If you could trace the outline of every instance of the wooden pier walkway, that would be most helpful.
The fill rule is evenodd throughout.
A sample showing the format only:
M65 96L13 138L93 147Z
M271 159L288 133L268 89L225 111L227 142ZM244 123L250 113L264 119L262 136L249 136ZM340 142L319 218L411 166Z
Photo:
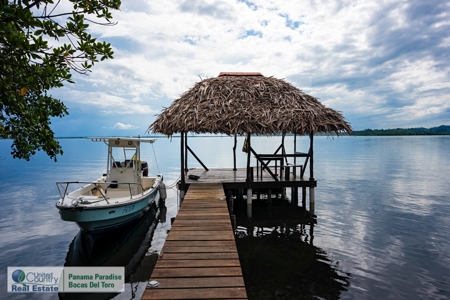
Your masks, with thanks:
M144 293L142 299L247 299L241 268L222 184L218 183L209 183L205 184L197 183L190 186L163 248L161 256L158 260L150 279L158 282L160 286L153 288L147 288Z

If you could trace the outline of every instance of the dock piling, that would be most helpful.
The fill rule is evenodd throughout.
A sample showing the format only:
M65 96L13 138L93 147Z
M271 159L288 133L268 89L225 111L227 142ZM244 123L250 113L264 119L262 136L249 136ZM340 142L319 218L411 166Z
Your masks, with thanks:
M252 218L252 188L248 188L247 191L247 216L248 218Z
M314 214L315 208L315 191L314 187L310 187L309 189L310 203L310 207L309 212L312 214Z

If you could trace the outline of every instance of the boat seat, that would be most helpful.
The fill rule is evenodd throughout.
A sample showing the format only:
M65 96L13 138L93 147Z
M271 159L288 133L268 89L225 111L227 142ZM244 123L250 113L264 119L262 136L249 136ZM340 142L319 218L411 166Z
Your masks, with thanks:
M149 189L154 185L155 179L156 178L148 177L142 177L141 180L142 185L144 189L144 190L148 190Z
M101 187L97 188L99 189L95 188L93 189L91 193L92 193L93 196L99 197L103 197L102 194L105 195L105 190Z
M107 197L108 199L122 197L130 197L130 192L128 188L124 189L108 189L107 193Z

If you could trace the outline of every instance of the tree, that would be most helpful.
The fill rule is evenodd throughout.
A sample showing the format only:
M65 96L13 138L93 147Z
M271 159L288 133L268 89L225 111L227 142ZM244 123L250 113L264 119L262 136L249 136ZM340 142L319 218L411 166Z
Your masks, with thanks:
M63 152L50 127L52 117L63 117L69 113L63 102L48 95L51 89L62 87L65 82L73 83L71 71L83 74L90 72L93 65L100 60L113 58L113 52L110 43L96 41L87 31L90 24L103 25L113 25L111 11L120 9L120 0L8 0L0 0L0 137L13 139L11 155L15 158L28 159L38 151L45 151L49 157L56 161L56 157Z

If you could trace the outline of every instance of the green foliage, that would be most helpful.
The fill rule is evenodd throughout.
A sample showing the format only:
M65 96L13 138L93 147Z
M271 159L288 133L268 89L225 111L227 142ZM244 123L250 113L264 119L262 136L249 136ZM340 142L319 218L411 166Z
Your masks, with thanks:
M13 157L29 160L36 151L43 150L56 162L56 156L63 153L61 147L54 137L54 133L50 127L52 117L63 117L69 113L63 102L48 95L50 89L62 87L65 81L73 84L71 70L83 74L89 72L93 65L100 60L113 58L113 52L110 44L98 41L87 32L89 24L106 25L115 25L111 22L112 16L110 10L119 9L121 0L66 0L64 4L72 3L73 11L64 11L60 1L46 0L38 1L28 0L0 1L0 138L13 138L12 153ZM93 17L99 19L102 23L92 21Z

